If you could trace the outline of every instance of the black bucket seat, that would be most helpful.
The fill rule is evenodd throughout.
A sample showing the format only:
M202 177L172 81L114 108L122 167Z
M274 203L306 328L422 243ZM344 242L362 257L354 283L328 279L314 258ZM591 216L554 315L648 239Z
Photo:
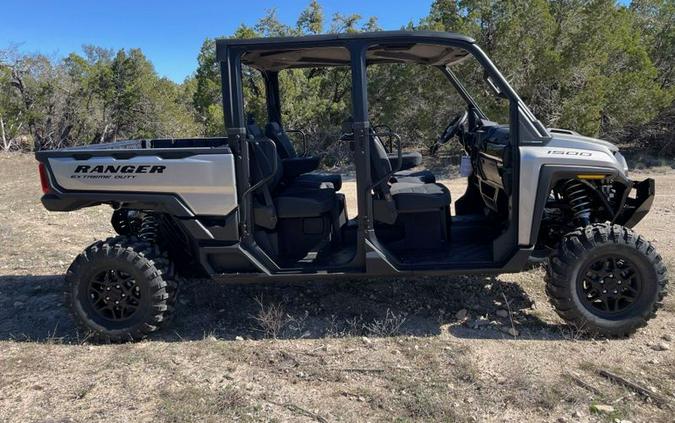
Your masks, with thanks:
M337 208L338 200L342 195L338 196L332 186L327 184L322 186L312 187L292 182L284 183L282 161L272 147L270 141L263 137L252 140L252 156L253 182L257 182L271 175L269 181L260 188L258 194L263 204L257 208L256 213L260 213L266 207L274 207L269 213L276 215L274 220L283 218L316 217ZM263 223L266 219L256 219L259 224ZM274 227L274 223L262 226Z
M449 207L451 199L449 190L440 183L420 183L414 180L410 181L405 178L398 178L399 182L390 183L392 172L391 162L385 149L378 137L370 136L370 158L372 183L376 184L373 188L376 202L375 213L375 219L385 223L392 224L400 213L417 213L441 210Z
M347 223L347 218L344 195L335 192L331 184L326 184L318 188L314 188L284 181L281 160L272 141L265 137L253 139L249 138L252 184L259 185L253 193L253 217L256 229L255 233L256 239L270 255L279 257L283 260L296 260L305 257L307 253L340 244L342 237L342 228Z
M316 187L326 183L332 184L335 190L339 191L342 185L342 180L341 175L315 172L320 163L320 158L315 156L302 156L298 155L292 142L279 123L275 122L269 122L265 128L265 135L273 141L274 141L277 147L277 152L281 159L284 170L284 175L286 179L291 180L295 183L311 187Z

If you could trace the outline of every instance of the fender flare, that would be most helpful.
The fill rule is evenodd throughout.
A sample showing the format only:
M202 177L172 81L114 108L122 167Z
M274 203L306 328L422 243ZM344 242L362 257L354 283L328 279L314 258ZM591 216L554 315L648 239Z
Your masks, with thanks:
M532 221L532 228L530 234L529 245L532 246L536 244L539 235L544 209L550 193L556 183L563 179L573 178L580 174L601 174L610 175L616 178L622 183L629 184L617 169L609 167L592 166L548 165L542 165L539 174L539 181L534 206Z
M135 193L112 192L100 191L76 192L67 191L69 192L50 192L42 196L41 201L45 208L50 211L72 211L84 208L103 204L118 205L120 207L143 210L151 210L166 213L173 216L181 218L186 218L195 217L194 213L176 196L171 194Z

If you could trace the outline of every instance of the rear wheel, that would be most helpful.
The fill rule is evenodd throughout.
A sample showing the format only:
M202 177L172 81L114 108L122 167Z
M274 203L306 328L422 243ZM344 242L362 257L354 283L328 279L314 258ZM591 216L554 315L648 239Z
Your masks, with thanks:
M627 228L609 224L593 224L568 234L563 238L557 251L551 256L547 269L547 293L555 310L565 321L591 334L615 337L629 335L646 324L660 306L666 292L667 272L661 257L647 240Z
M116 342L141 339L157 330L167 322L173 311L176 297L177 287L174 281L169 260L161 252L156 245L133 237L120 236L94 243L78 256L68 270L66 276L66 302L69 306L74 317L84 330L98 340Z

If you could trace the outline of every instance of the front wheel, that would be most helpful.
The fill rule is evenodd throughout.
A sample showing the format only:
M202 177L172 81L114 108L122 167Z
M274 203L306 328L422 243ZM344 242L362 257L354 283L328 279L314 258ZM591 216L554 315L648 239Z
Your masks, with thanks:
M646 324L660 306L666 293L667 272L661 257L645 238L622 226L607 224L594 224L567 234L560 243L558 250L551 256L547 269L547 280L546 291L556 312L567 322L590 334L613 337L627 336Z

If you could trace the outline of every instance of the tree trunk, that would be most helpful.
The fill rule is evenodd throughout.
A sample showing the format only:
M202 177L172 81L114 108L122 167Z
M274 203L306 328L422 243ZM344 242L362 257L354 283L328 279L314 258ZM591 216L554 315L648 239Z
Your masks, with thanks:
M109 124L106 124L104 128L100 138L99 143L104 143L106 134L108 130L109 126Z
M2 116L0 114L0 131L2 139L3 152L4 151L9 151L9 146L10 148L9 142L8 142L6 137L4 121Z

